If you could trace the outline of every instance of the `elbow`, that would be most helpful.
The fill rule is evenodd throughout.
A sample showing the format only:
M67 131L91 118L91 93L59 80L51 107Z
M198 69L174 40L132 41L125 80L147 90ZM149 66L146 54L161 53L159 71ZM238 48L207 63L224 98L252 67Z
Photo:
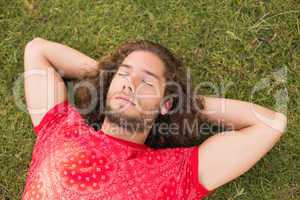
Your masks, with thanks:
M45 40L39 37L35 37L35 38L28 42L25 47L25 51L35 51L39 50L42 45L43 44Z
M24 69L26 70L31 67L34 62L33 61L44 57L44 52L43 52L45 48L44 47L45 40L41 38L37 37L26 43L24 50Z
M287 125L287 116L285 114L278 112L276 112L276 125L278 128L276 129L282 133L284 133L286 129Z
M40 43L44 41L44 39L40 37L36 37L34 38L30 41L27 43Z
M277 112L280 117L279 117L286 125L287 123L287 118L285 114Z

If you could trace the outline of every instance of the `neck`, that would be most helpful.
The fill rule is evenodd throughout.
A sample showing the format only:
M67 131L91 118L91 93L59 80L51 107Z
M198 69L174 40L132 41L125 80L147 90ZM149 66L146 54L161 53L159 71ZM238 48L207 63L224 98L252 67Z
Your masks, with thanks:
M112 136L115 137L132 142L142 144L144 144L149 133L149 130L147 130L143 132L133 132L129 131L125 128L121 127L109 122L106 118L105 118L101 128L102 132L104 132L104 133Z

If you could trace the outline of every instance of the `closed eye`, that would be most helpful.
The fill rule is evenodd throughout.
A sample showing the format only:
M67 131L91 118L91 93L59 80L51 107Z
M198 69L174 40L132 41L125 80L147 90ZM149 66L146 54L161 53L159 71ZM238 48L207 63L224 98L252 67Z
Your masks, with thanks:
M143 80L143 82L152 87L153 85L153 84L145 80Z
M120 76L128 76L130 74L125 72L122 73L118 72L120 73L116 73Z

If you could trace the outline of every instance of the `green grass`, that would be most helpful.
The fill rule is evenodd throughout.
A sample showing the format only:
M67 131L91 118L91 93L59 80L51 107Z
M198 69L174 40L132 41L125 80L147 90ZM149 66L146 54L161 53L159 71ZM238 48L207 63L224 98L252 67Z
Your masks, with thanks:
M37 36L63 43L78 49L95 58L99 58L107 53L112 51L121 43L129 39L149 39L164 44L184 59L186 66L191 67L195 83L203 81L211 81L219 86L232 83L224 95L229 98L234 98L244 100L251 100L274 109L275 103L273 95L278 88L287 88L289 98L288 111L288 127L286 133L279 144L250 171L236 180L217 190L215 194L207 199L219 200L228 199L251 200L255 199L270 200L287 200L300 199L300 119L299 115L300 111L300 6L299 2L279 0L269 1L221 1L195 0L189 1L177 0L125 1L104 1L54 0L44 1L30 0L18 1L0 0L0 127L0 199L19 199L24 188L26 174L31 158L31 154L35 140L29 115L17 108L12 89L15 82L23 71L23 54L25 43ZM251 98L251 89L264 78L272 77L273 73L281 69L287 69L286 81L272 89L263 89ZM213 94L213 89L204 89L207 94Z

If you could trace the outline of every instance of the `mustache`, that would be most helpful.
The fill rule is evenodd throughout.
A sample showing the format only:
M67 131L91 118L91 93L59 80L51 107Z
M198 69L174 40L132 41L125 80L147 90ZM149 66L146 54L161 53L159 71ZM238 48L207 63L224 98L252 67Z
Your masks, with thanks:
M127 93L121 91L117 91L107 95L106 102L106 106L109 105L110 101L114 99L114 98L119 96L123 96L131 100L135 107L138 111L139 113L143 113L146 116L158 115L160 110L160 102L156 103L158 104L153 105L150 107L144 107L142 103L137 97L136 95L131 95Z
M132 103L136 104L138 103L135 95L131 95L127 93L120 91L122 92L115 92L111 94L108 94L107 99L107 100L111 100L113 98L118 96L122 96L128 98L131 102L132 100Z

